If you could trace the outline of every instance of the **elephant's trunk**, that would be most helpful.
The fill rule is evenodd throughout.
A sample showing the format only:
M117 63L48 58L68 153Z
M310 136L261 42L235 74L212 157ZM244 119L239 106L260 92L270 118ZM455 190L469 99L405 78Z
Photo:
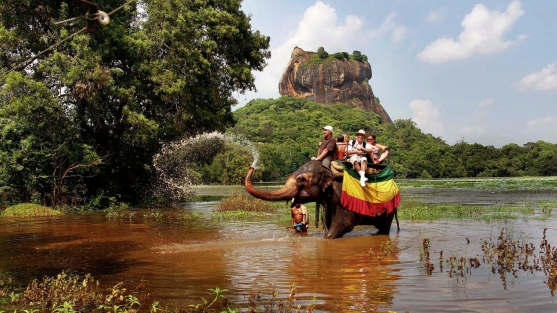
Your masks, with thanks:
M246 176L244 185L248 193L257 198L268 201L278 201L289 200L295 197L297 192L295 181L292 177L289 177L286 183L282 188L278 190L268 191L259 190L255 189L252 183L252 177L255 169L251 166Z

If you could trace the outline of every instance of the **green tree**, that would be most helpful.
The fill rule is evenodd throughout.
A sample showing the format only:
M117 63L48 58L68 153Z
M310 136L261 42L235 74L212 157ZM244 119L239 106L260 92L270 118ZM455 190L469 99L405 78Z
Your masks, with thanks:
M83 175L95 173L89 169L101 163L103 159L89 146L81 142L75 123L65 115L63 109L42 83L34 81L20 72L11 72L6 78L4 87L0 91L0 188L4 202L29 201L40 201L45 204L54 205L60 202L65 203L71 198L83 197Z
M339 60L343 60L345 57L343 53L342 52L338 52L333 54L334 58L338 59Z
M145 16L139 16L134 2L111 15L110 23L91 34L79 34L43 54L42 51L79 30L84 24L69 24L55 25L54 21L85 14L87 8L73 2L6 0L0 4L0 89L11 88L6 76L10 69L24 69L20 74L42 86L51 93L46 96L56 103L66 123L73 124L76 143L88 149L83 159L94 160L86 155L106 156L94 174L84 179L89 196L101 195L114 196L123 201L141 201L153 177L152 157L164 143L183 137L215 130L223 131L234 124L231 107L237 103L232 95L255 89L253 70L262 70L270 56L269 47L270 38L251 29L250 18L240 10L241 1L144 0ZM103 11L109 12L122 4L119 0L96 1ZM5 92L0 107L12 106L17 99L13 95ZM34 90L23 90L31 98L45 97ZM9 182L16 178L10 176L8 180L3 179L4 189L15 187ZM36 56L33 62L24 61ZM20 175L13 170L10 175ZM21 194L21 199L30 196Z
M319 47L317 51L317 53L319 57L319 58L324 59L328 57L329 55L325 50L323 47Z

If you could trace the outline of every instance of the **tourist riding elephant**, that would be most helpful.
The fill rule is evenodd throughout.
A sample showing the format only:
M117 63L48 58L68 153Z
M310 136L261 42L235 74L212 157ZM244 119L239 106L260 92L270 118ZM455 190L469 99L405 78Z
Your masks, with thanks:
M320 161L308 161L289 176L284 186L278 190L258 190L254 188L251 180L255 169L250 167L245 180L245 187L248 193L257 198L268 201L287 201L293 199L293 204L300 203L315 202L322 205L324 209L325 238L330 239L340 238L345 234L353 230L356 225L374 225L378 230L378 234L389 234L390 229L393 218L396 212L396 207L390 214L384 213L373 217L356 213L346 209L341 203L342 181L336 179L330 170L323 167Z

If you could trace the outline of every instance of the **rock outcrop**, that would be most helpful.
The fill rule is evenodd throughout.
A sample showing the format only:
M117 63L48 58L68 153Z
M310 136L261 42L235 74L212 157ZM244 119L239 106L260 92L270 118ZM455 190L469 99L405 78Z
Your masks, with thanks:
M366 61L362 62L345 58L341 60L332 58L322 60L317 57L315 52L309 52L297 47L292 51L291 59L283 73L279 83L279 91L282 96L302 97L306 99L327 105L338 103L344 103L350 106L373 112L381 116L385 123L393 123L383 106L376 99L368 82L372 75L370 64Z

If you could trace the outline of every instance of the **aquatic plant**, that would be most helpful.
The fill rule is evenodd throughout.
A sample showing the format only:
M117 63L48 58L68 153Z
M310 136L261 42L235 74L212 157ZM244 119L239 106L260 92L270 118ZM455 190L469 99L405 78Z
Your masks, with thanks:
M277 208L277 204L272 202L265 201L257 199L250 195L245 195L239 192L237 192L231 196L222 200L215 210L216 212L237 211L260 212L274 212Z
M466 281L466 276L471 274L472 270L480 267L482 263L487 265L490 273L494 275L498 275L502 283L504 289L507 289L509 275L511 279L518 278L519 272L525 272L532 276L535 272L543 272L546 276L544 283L549 287L551 295L554 296L557 290L557 248L551 246L546 237L547 228L544 229L542 239L540 245L540 251L536 255L536 246L532 243L528 243L521 239L521 237L517 238L514 232L506 228L501 228L496 239L491 238L482 242L481 247L483 254L480 262L479 256L467 258L465 250L463 255L454 255L450 257L445 261L443 258L443 251L440 251L439 258L440 272L443 272L443 265L447 263L450 267L448 271L449 277L456 279L455 285L459 284L461 280ZM431 246L431 242L428 238L424 238L420 252L420 261L423 261L423 266L428 276L431 275L434 269L429 259ZM468 245L471 242L466 238Z
M164 214L162 210L156 209L149 209L146 214L145 212L143 215L144 220L161 220L164 216Z
M269 297L260 292L251 293L248 299L249 303L249 312L274 312L283 313L295 311L300 313L302 309L302 305L297 303L295 284L291 284L290 291L286 298L281 298L275 290L272 290ZM314 312L316 300L314 296L313 300L308 303L305 308L305 312L310 313Z
M0 216L9 217L36 217L55 216L64 214L61 211L50 208L36 204L30 203L23 203L15 205L6 208L5 210L0 213Z
M13 282L13 278L8 273L4 273L4 272L0 270L0 304L4 303L2 302L7 302L7 298L8 298L10 294L14 294L12 283Z
M198 221L202 220L206 218L202 213L194 212L189 212L191 213L186 213L181 216L180 219L184 221Z
M470 219L491 222L495 220L511 220L520 218L527 219L533 217L537 219L544 218L550 218L552 210L551 205L543 204L538 208L533 207L528 205L520 206L500 205L488 207L484 207L468 206L460 204L448 204L434 205L421 205L408 207L400 206L398 212L398 217L403 220L427 220L450 219Z
M9 303L4 306L5 308L28 312L93 312L99 309L105 309L109 308L115 312L129 312L139 309L140 305L138 298L139 293L131 294L123 287L123 283L119 283L108 289L108 294L106 295L99 290L99 283L89 273L83 277L77 275L63 272L54 277L45 277L40 281L36 279L31 282L23 292L17 294L13 291L9 294L10 298ZM0 290L6 290L7 286L1 285ZM0 295L0 299L6 298Z
M248 211L236 210L234 211L212 212L210 214L210 219L215 220L221 220L242 219L250 219L256 217L262 217L261 212L253 211Z
M95 280L90 274L83 276L63 272L53 277L44 277L41 281L33 280L22 293L13 292L12 279L0 270L0 306L8 312L25 312L29 313L46 312L66 313L81 312L100 312L129 313L141 311L143 301L149 297L149 293L144 290L147 281L142 279L132 292L121 282L109 288L104 292L99 289L99 281ZM176 307L170 308L165 306L158 301L153 301L148 310L153 313L162 312L198 313L221 312L249 312L274 313L299 312L303 310L309 313L314 312L316 299L300 302L296 297L296 289L293 283L287 296L280 296L274 289L270 292L262 291L257 291L249 295L246 303L233 303L226 294L228 290L217 287L208 289L209 298L202 297L199 302L182 308Z
M421 188L468 188L488 190L557 190L557 177L498 177L496 178L467 178L445 179L397 179L397 185L402 188L410 187Z

